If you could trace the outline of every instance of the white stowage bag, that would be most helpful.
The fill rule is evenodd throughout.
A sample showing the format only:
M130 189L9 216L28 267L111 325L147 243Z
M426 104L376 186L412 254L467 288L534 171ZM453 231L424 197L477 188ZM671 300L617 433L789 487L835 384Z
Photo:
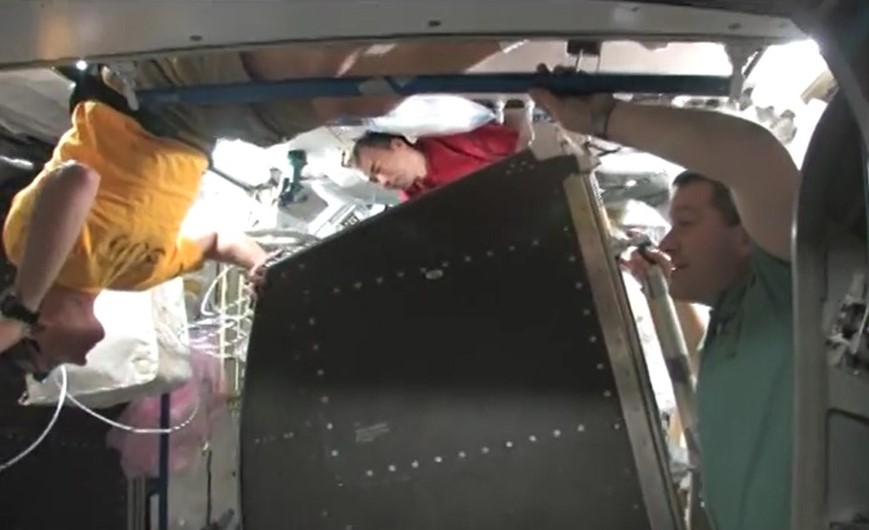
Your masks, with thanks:
M88 408L103 408L132 401L143 396L168 392L181 386L192 377L183 286L183 281L178 278L142 292L103 291L95 301L95 314L105 329L105 337L88 354L86 367L67 365L69 393ZM22 403L29 405L51 405L56 403L59 393L58 378L50 377L41 383L27 377L27 394Z
M389 114L368 120L368 129L402 135L412 140L425 136L437 136L464 133L480 127L496 119L496 115L483 105L459 96L434 94L436 95L420 95L407 98Z

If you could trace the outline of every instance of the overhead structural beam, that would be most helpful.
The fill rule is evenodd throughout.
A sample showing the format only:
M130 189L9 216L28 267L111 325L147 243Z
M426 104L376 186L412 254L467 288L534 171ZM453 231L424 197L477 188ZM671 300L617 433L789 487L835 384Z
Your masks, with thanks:
M393 95L406 96L435 93L516 93L525 93L534 88L545 88L559 94L574 95L597 93L629 93L708 96L728 96L731 82L729 77L686 75L602 74L580 72L562 75L523 73L432 75L393 77L307 78L282 81L184 87L137 91L137 97L142 104L153 105L172 103L205 104L231 104L254 103L286 98L349 97Z

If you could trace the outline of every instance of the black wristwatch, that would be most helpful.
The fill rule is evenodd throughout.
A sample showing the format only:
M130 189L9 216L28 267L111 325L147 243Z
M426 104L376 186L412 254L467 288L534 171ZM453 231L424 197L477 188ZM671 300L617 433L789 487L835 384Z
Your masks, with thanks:
M0 314L7 319L18 321L27 325L32 326L37 324L39 319L39 312L30 310L22 304L15 293L11 290L4 293L0 299Z

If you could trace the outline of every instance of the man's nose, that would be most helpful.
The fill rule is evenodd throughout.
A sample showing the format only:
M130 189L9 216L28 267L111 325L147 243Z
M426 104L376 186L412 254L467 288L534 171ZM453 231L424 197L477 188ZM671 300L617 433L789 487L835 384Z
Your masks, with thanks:
M669 230L661 240L658 246L663 251L668 254L672 254L672 252L676 250L676 239L674 235L672 230Z
M394 180L391 176L380 174L376 178L378 183L386 188L390 188L394 187Z

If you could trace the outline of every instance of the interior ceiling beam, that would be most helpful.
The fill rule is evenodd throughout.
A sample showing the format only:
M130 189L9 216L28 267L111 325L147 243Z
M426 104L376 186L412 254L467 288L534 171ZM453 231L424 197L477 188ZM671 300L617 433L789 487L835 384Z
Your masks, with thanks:
M4 45L0 47L0 68L69 63L80 59L101 60L219 48L242 48L293 41L356 39L393 41L400 38L482 35L498 38L521 36L550 37L635 38L659 40L705 40L760 39L775 42L804 38L802 31L786 18L680 6L605 0L545 0L505 3L500 0L386 0L380 1L344 0L276 0L265 2L254 0L227 0L204 3L200 0L127 0L107 3L103 0L49 1L39 2L0 2L0 31ZM130 23L131 21L160 20L159 24Z
M216 104L252 103L284 98L345 97L398 94L406 96L429 93L525 93L536 87L547 88L559 94L625 93L684 94L711 96L726 96L730 87L730 78L717 76L617 74L578 73L567 75L506 73L490 74L429 75L399 78L388 77L297 79L278 82L213 85L142 91L138 93L139 100L146 104L177 103Z

